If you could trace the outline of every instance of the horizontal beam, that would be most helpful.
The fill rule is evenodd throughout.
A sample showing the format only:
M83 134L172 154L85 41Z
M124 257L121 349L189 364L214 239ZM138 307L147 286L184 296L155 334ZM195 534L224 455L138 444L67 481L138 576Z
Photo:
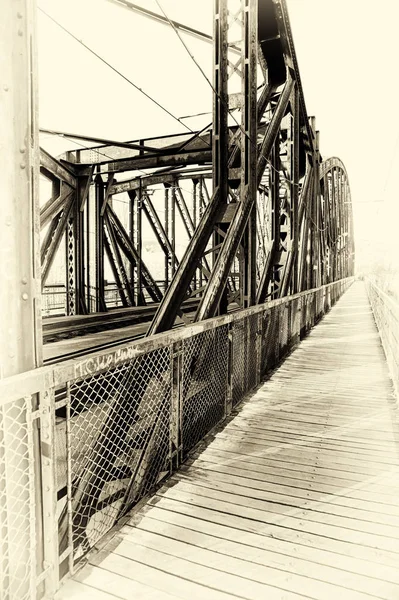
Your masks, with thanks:
M75 139L92 142L96 143L101 144L130 149L140 150L152 152L156 153L162 151L158 148L148 146L139 144L132 142L121 142L102 138L87 136L82 135L54 130L50 130L41 128L39 133L53 134L62 137Z
M120 161L115 161L105 164L102 172L112 172L114 173L127 171L131 170L131 171L148 168L153 168L171 166L179 166L203 163L212 163L212 152L210 148L197 151L155 156L142 156Z

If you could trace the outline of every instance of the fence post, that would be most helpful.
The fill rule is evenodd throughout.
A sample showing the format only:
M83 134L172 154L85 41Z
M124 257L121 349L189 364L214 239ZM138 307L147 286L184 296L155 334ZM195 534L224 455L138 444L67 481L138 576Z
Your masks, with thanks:
M182 401L183 359L183 341L178 341L173 344L171 350L171 400L170 423L169 456L171 473L180 467L182 459L183 441L182 420Z
M55 592L58 588L59 580L58 543L57 496L56 492L55 471L55 401L54 388L48 388L40 396L40 403L39 407L40 417L40 452L42 480L43 546L43 572L45 597L51 600Z

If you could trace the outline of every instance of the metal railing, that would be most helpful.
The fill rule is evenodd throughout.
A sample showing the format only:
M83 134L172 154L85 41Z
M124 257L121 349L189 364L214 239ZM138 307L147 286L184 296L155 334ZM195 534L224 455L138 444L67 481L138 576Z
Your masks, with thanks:
M65 284L55 284L53 285L46 285L42 291L42 316L44 317L63 316L67 314L67 292Z
M59 579L74 571L77 563L115 524L136 503L179 467L190 451L210 430L220 423L331 307L352 282L352 277L319 288L139 340L133 343L38 369L0 381L0 484L1 488L0 525L3 533L0 585L0 597L21 600L38 598L45 593L49 599L59 585ZM21 502L26 513L21 518ZM17 559L25 553L22 562Z
M393 381L395 391L396 399L398 398L399 388L399 304L369 278L365 278L366 288L376 324L381 338L382 344L386 357L391 377Z

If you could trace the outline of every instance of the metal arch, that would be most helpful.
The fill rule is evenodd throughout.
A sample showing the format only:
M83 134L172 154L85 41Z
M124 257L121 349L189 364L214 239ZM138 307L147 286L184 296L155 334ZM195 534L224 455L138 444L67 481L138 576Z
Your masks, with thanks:
M353 212L348 174L344 163L337 157L332 157L324 160L320 168L320 178L324 191L331 191L333 199L333 204L329 206L330 210L330 218L333 222L333 228L330 223L325 223L326 235L325 246L328 251L328 260L324 257L329 270L322 283L333 281L342 274L354 275L354 256L355 252L354 241ZM330 254L334 256L330 261ZM330 175L331 185L328 180ZM323 202L326 203L326 197Z

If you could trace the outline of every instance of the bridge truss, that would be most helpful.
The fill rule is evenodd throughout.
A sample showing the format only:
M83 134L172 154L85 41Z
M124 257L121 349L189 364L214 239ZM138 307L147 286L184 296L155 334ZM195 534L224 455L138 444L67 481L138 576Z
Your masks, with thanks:
M0 596L27 599L53 596L60 580L132 507L180 465L195 445L237 405L339 298L352 282L354 254L351 201L346 169L337 157L322 161L314 119L307 116L286 7L284 0L215 0L214 37L213 126L200 132L120 143L99 140L97 147L68 152L57 159L40 150L40 172L49 183L49 201L38 207L38 129L35 109L33 3L29 0L7 0L1 40L10 59L0 97L0 120L8 143L7 152L0 152L8 215L0 220L3 286L1 293L0 325L6 344L1 348L0 399L0 497L1 554ZM159 304L146 338L51 365L42 366L39 289L44 286L63 244L65 249L65 277L68 315L107 310L105 271L110 268L123 306ZM164 257L162 281L143 258L142 223L147 218ZM187 297L198 299L194 322L170 332ZM209 37L164 18L165 25L210 41ZM177 244L183 230L188 241L185 253L178 257ZM127 212L122 212L116 198L123 196ZM129 0L115 0L140 12ZM41 251L36 241L41 227Z
M43 288L62 240L65 247L66 314L79 314L107 310L105 263L111 271L121 306L137 306L153 302L160 304L149 330L149 335L171 328L181 311L182 302L190 296L199 299L195 321L226 313L230 308L242 308L328 283L352 274L354 262L352 214L348 178L344 165L337 159L322 160L314 118L309 118L307 114L285 0L221 0L215 3L214 46L213 109L213 125L202 131L116 144L107 143L91 148L67 152L58 160L41 150L41 172L52 184L51 198L41 208L42 243L41 252ZM163 277L157 277L142 256L143 219L148 220L164 260ZM175 241L183 236L187 241L186 251L179 261ZM173 27L179 36L183 26L162 16L167 27ZM124 1L129 8L146 13L150 12ZM121 213L121 199L129 209ZM207 43L210 37L195 31ZM95 233L94 243L88 234L92 229Z

